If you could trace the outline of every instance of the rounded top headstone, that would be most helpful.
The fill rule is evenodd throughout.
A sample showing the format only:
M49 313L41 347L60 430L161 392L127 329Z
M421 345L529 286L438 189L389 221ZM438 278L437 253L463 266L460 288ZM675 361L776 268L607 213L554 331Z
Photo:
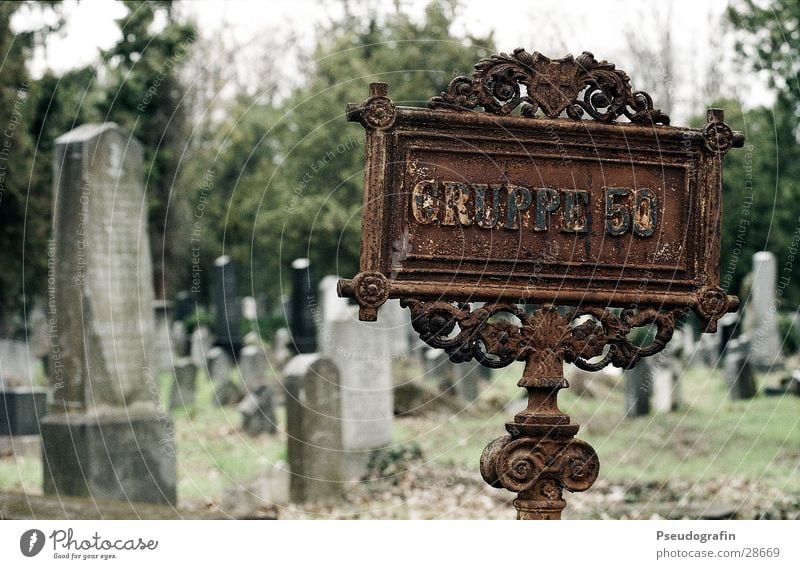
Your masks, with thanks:
M227 255L223 255L218 257L217 257L214 262L215 266L222 266L226 265L231 262L231 258Z
M308 268L310 265L310 260L307 258L298 258L291 263L291 267L294 269L300 270Z

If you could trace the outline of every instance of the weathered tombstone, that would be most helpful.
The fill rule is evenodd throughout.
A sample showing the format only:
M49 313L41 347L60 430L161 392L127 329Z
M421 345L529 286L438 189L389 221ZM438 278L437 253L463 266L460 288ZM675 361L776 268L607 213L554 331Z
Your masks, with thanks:
M357 317L358 307L349 305L346 299L339 298L336 292L337 277L327 276L320 282L321 315L319 349L321 354L331 360L339 370L341 408L338 415L342 422L342 448L348 452L344 459L344 465L350 477L359 478L366 472L370 451L391 445L393 434L393 408L392 352L391 343L398 337L394 330L386 328L382 322L360 322Z
M172 322L170 329L170 340L173 347L173 358L182 358L190 355L190 341L188 336L185 322L178 320Z
M342 458L342 422L339 416L341 408L339 381L339 373L332 361L317 354L300 354L289 361L283 372L284 387L287 393L286 402L288 445L288 460L290 472L290 499L296 502L331 500L342 496L345 477Z
M732 399L750 399L756 396L757 389L753 367L750 362L752 349L746 336L742 336L730 341L724 358L724 375L729 387L729 393Z
M289 347L291 340L291 334L287 328L280 328L274 333L273 346L273 354L277 366L283 366L290 358L292 353Z
M653 375L652 366L649 360L644 360L635 367L624 371L626 415L628 417L637 417L649 415L650 411L650 401L652 392L653 380Z
M258 317L257 303L255 298L251 296L247 296L242 299L241 304L241 312L243 319L247 321L252 322L256 321Z
M237 294L237 285L236 265L229 256L224 255L217 258L214 263L214 275L215 345L225 348L231 356L235 357L242 345L241 326L241 306Z
M720 316L737 308L738 301L719 287L719 243L722 155L745 140L726 125L721 109L709 109L703 129L674 128L648 95L634 90L626 73L586 52L556 60L520 49L481 59L472 77L457 77L423 109L397 106L389 97L386 83L372 83L367 101L347 106L347 120L361 123L367 135L360 267L355 278L339 281L339 294L357 299L361 320L374 321L385 300L397 297L411 311L413 326L427 344L446 351L454 363L476 360L495 369L519 360L527 364L518 385L528 391L530 405L505 426L509 434L489 444L481 458L481 474L487 483L517 493L514 503L520 519L558 519L564 507L563 490L586 491L598 476L599 460L590 445L575 438L578 428L557 406L558 390L565 387L563 365L566 360L592 372L610 364L627 369L664 348L686 308L693 308L706 332L714 332ZM628 337L632 330L653 325L655 336L643 346L634 346ZM533 310L525 310L519 303L533 304Z
M687 323L679 328L682 332L683 344L682 350L686 358L691 358L694 352L696 344L695 331L692 325Z
M237 408L242 416L242 428L248 435L255 436L265 433L276 433L277 429L272 388L267 385L261 385L252 391L249 391Z
M681 404L680 378L685 368L685 341L683 337L684 332L687 327L675 330L671 340L662 352L646 361L651 364L652 386L652 406L655 412L665 413L677 410Z
M234 364L232 359L227 350L219 346L216 346L208 352L208 365L207 367L213 390L212 401L219 406L224 406L239 402L243 395L239 384L235 382L233 378Z
M260 386L266 385L267 381L268 359L263 347L252 345L245 345L240 352L238 361L240 373L245 387L248 391L253 391Z
M669 363L661 362L654 362L651 367L652 385L652 407L654 411L662 413L676 410L678 404L675 399L677 383L675 371Z
M195 395L197 372L197 366L188 358L181 358L174 364L174 382L172 388L170 403L170 409L173 410L177 408L192 408L195 401Z
M50 382L54 391L50 413L41 423L45 493L120 500L175 504L176 486L174 429L168 417L159 410L157 385L148 355L153 331L153 289L141 147L112 123L82 125L57 139L55 155L54 244L52 271L55 282L55 313L50 314L53 332Z
M313 273L309 259L300 258L294 260L291 265L292 291L290 306L289 328L291 333L291 347L294 353L302 354L317 352L315 319L316 301L314 290Z
M781 343L777 323L776 286L777 271L775 254L761 250L753 255L753 280L750 299L747 309L749 312L748 317L752 323L750 346L750 362L759 368L768 369L775 365L779 360Z
M211 334L208 328L203 325L198 325L193 331L190 338L190 357L195 366L205 369L209 354L213 346L213 342Z

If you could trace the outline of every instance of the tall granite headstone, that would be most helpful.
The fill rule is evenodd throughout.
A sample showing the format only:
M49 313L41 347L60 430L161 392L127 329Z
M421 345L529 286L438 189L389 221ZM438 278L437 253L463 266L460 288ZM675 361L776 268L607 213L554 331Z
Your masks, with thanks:
M754 398L757 394L757 386L753 367L750 361L752 350L747 336L741 336L730 341L725 354L723 371L728 384L730 397L736 400Z
M51 264L55 282L55 312L51 314L52 350L59 353L59 365L49 374L54 396L50 413L41 423L45 493L120 500L174 504L176 500L176 483L174 430L168 417L159 411L157 382L149 352L153 328L153 288L141 146L112 123L83 125L56 139L53 221L54 252Z
M242 320L241 307L237 294L237 279L235 262L228 256L224 255L217 258L214 263L214 296L216 345L225 348L231 356L235 357L242 346L241 324Z
M313 273L309 259L301 258L294 260L291 264L292 292L290 304L289 327L292 341L290 346L297 354L312 353L317 351L316 329L315 322L316 298L314 291Z
M632 417L646 416L650 414L650 410L653 381L653 374L652 365L649 360L643 359L632 369L624 370L625 388L625 395L626 417Z
M389 326L380 318L375 322L363 322L358 320L358 307L339 297L336 291L337 276L327 276L320 282L321 316L319 351L333 362L339 370L341 396L341 408L338 415L342 421L343 450L349 451L345 457L344 467L353 478L359 478L366 470L371 451L391 444L393 439L393 419L394 415L392 370L393 342L399 331Z
M750 362L754 365L763 369L771 367L776 364L780 356L781 342L777 324L776 291L777 265L775 255L770 252L763 251L753 254L753 280L752 284L748 318L751 323Z

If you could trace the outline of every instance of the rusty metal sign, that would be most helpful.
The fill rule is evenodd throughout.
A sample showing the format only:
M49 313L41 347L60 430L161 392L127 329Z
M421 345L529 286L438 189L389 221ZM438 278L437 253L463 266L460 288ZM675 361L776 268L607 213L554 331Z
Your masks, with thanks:
M719 288L719 194L722 153L744 141L724 124L721 111L709 111L709 124L701 129L670 127L666 115L653 108L648 94L632 92L625 74L587 54L555 61L519 50L512 56L496 55L479 71L486 82L457 77L442 96L432 99L428 109L396 106L389 98L385 84L373 84L367 102L347 107L348 120L361 122L367 132L361 277L371 283L358 288L352 280L342 283L344 293L356 295L364 318L375 318L374 308L387 298L405 297L571 304L593 302L615 305L651 303L674 306L695 306L705 322L726 311L728 300ZM517 73L502 84L496 78L511 72ZM490 113L466 112L480 104ZM519 83L527 84L528 96L520 96ZM596 120L580 120L581 114L593 116ZM630 122L614 122L626 114ZM522 115L510 114L521 105ZM532 117L537 107L544 116Z
M488 445L480 464L486 481L519 493L515 505L521 518L558 518L564 505L561 490L581 491L590 487L600 468L591 446L573 437L579 428L556 406L557 391L564 386L563 361L594 371L611 364L627 368L662 349L670 339L678 317L692 308L708 331L715 331L718 318L739 306L736 297L727 295L719 286L719 257L722 157L730 148L743 146L744 136L725 125L722 110L709 109L707 125L699 129L672 126L647 93L633 91L627 74L587 52L555 60L519 49L512 54L496 54L477 63L472 77L458 77L425 108L397 106L389 97L387 84L373 83L365 103L347 106L347 120L361 122L367 133L362 249L359 275L339 282L339 293L360 303L360 319L373 320L387 298L399 298L411 311L414 327L428 344L446 350L454 362L475 359L488 367L501 367L519 359L527 364L519 385L529 391L529 407L507 425L508 435ZM626 337L633 328L652 325L656 334L647 346L633 346ZM522 309L519 304L536 304L535 311Z

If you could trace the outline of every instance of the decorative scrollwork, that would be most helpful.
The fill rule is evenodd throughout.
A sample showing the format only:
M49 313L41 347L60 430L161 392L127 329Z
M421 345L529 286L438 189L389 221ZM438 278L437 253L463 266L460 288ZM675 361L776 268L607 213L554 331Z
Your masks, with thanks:
M500 368L518 360L527 360L529 356L551 350L559 357L589 371L597 371L610 364L623 368L632 368L640 359L660 352L670 340L683 309L674 309L663 312L655 308L629 309L617 313L605 308L583 307L563 312L546 304L530 314L516 304L500 303L488 303L473 309L469 303L428 302L406 298L401 301L402 306L410 308L413 326L423 341L435 348L445 349L453 362L464 362L473 359L490 368ZM654 337L645 346L636 346L627 336L634 329L653 325Z
M611 123L624 116L632 123L669 125L669 116L654 108L652 98L643 91L633 92L628 74L606 61L598 62L590 52L584 52L576 59L572 55L559 59L550 59L536 51L532 55L518 47L511 56L505 53L495 54L478 62L472 77L458 76L451 81L446 91L429 100L428 107L455 110L472 110L479 106L489 113L507 115L520 106L522 116L535 117L539 111L548 118L557 118L564 110L569 118L580 121L585 114L600 122ZM520 85L525 85L527 94L521 94Z
M561 480L566 488L573 492L582 492L591 487L599 473L599 459L594 449L583 441L574 438L558 456L558 469L561 474Z
M697 314L704 326L704 331L709 332L716 332L718 320L725 314L731 310L735 310L738 305L738 298L729 296L719 287L704 287L698 293L698 299L695 310Z
M377 319L377 309L386 302L389 296L388 285L388 281L384 275L378 272L361 272L353 280L353 293L361 308L362 315L367 319L373 321Z
M396 115L396 111L394 103L387 96L374 96L366 101L363 108L362 119L364 126L368 128L383 129L387 129L393 125Z
M487 483L495 487L501 487L513 492L527 492L545 480L551 480L572 492L582 492L591 487L599 473L599 460L595 451L589 444L574 438L552 438L520 437L516 438L506 435L495 440L486 447L481 458L481 473ZM551 498L560 499L560 494Z

